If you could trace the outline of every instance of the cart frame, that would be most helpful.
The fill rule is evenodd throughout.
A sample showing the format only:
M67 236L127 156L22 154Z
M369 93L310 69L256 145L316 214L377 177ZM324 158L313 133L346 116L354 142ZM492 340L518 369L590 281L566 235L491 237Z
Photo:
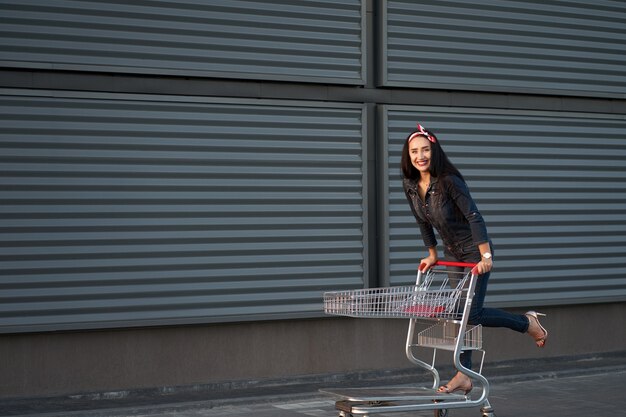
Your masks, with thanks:
M324 293L326 314L343 315L354 317L409 318L405 350L408 361L429 372L433 381L431 388L353 388L321 389L323 393L339 398L335 405L340 417L356 415L363 416L378 413L434 410L435 417L447 416L447 409L479 407L483 417L494 417L493 410L488 400L490 389L488 380L481 374L485 353L482 347L482 329L480 325L468 328L469 316L478 277L475 264L459 262L438 261L427 274L418 269L415 287L397 287ZM482 387L481 395L476 400L465 394L439 393L440 377L435 365L437 350L453 351L454 367ZM456 288L448 289L434 289L430 288L433 270L440 274L451 274L450 267L470 268L470 272L466 274ZM476 372L463 366L460 361L460 355L463 350L476 350L482 353L480 369ZM423 305L398 310L399 301L404 299L396 294L407 294L407 290L419 295L421 301L429 303L425 309ZM428 363L418 358L415 353L416 348L429 348L433 350L432 363ZM449 307L452 300L457 304L456 309L451 312L448 307L439 307L435 310L433 300L445 296ZM431 325L418 333L416 327L425 323ZM371 304L372 296L377 296L378 304ZM363 299L369 303L362 307ZM443 271L436 267L447 267ZM455 301L450 297L458 297ZM447 278L443 283L448 284Z

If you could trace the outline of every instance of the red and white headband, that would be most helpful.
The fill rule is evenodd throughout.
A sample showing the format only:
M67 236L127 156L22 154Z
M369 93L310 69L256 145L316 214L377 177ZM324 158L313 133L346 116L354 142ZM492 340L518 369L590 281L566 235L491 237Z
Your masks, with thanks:
M419 136L423 136L427 138L431 143L436 143L437 141L435 136L425 129L422 125L418 123L417 126L418 131L409 136L407 142L409 142L413 139Z

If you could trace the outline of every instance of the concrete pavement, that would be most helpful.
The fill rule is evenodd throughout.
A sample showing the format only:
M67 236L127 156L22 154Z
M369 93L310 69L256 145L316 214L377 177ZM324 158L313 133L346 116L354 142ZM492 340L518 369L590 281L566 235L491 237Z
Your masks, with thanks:
M626 356L621 354L601 358L587 357L570 360L538 361L531 364L520 363L486 368L484 373L491 383L490 401L497 417L518 417L541 416L562 417L617 416L626 414ZM49 399L0 401L0 415L7 416L51 417L159 417L167 416L190 417L274 417L337 416L338 412L334 408L335 399L318 392L316 386L310 386L305 389L282 389L278 387L248 391L227 396L222 396L205 393L198 395L176 395L166 398L108 398L88 396L53 400ZM481 411L477 408L449 410L449 417L481 417ZM375 414L384 417L433 416L432 410ZM407 384L384 384L382 380L371 386L388 385L407 386ZM528 373L523 371L529 369L542 371Z

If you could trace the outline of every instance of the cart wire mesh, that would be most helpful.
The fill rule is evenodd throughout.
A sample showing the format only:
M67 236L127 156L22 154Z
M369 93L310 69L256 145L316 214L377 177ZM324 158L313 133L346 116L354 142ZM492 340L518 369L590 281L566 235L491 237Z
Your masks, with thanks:
M448 321L439 321L439 322L425 329L418 333L416 346L427 347L448 350L454 350L457 338L459 334L459 328L460 324ZM469 326L464 334L463 340L461 346L461 350L482 350L482 325Z
M467 293L466 285L471 275L470 273L458 276L449 271L432 269L423 275L420 283L413 285L338 291L324 292L324 310L326 314L344 316L366 318L431 318L457 320L462 319L464 300Z

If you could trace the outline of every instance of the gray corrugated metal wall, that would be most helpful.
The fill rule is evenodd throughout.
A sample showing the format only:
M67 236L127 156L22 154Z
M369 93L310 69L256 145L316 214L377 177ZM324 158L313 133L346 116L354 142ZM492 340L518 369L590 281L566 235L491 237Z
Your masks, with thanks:
M1 250L0 332L105 327L126 325L187 323L319 314L320 296L325 289L363 287L366 228L364 178L363 109L360 105L314 105L300 102L272 103L148 96L57 94L44 96L20 94L1 96L0 149L2 168L0 175L0 240Z
M399 164L402 145L417 119L437 134L447 154L462 172L485 219L495 248L495 266L488 296L489 303L503 305L556 304L597 301L622 300L626 298L626 172L626 121L623 116L556 112L509 111L452 108L447 109L389 106L382 110L384 136L388 138L388 163L387 170L389 213L386 233L390 282L395 285L410 282L414 277L417 265L427 253L401 187Z
M365 78L363 62L364 3L360 0L290 2L278 0L238 0L206 2L201 0L138 2L94 1L1 0L0 6L0 63L4 66L156 74L285 80L363 84Z
M11 80L34 80L0 93L4 104L1 118L2 278L0 296L0 332L296 317L322 314L319 296L322 290L411 281L421 240L396 182L398 143L418 119L441 133L453 158L467 176L496 243L498 265L490 293L490 302L516 304L623 300L624 204L624 116L616 110L613 115L481 110L473 100L463 102L466 107L385 108L376 122L364 116L364 107L400 100L458 106L443 89L507 92L489 96L487 106L561 109L567 94L605 98L577 102L575 107L612 105L608 97L624 98L625 6L620 2L459 1L253 1L210 2L26 1L0 0L0 68L13 70ZM353 104L258 101L266 84L274 97L349 101ZM367 253L377 224L388 231L378 253ZM198 94L194 97L97 93L127 89L151 93ZM379 74L372 74L373 43L380 40ZM385 172L377 190L367 179L378 167ZM390 167L385 162L387 154L366 151L386 144L390 136ZM210 78L219 78L226 86L212 92ZM374 277L367 268L378 263L384 273ZM227 93L249 99L206 98ZM365 27L379 13L381 27ZM79 75L77 85L57 81ZM375 87L374 77L393 89ZM260 83L236 83L240 79L259 79ZM78 92L40 90L36 88L72 89ZM367 88L348 88L329 84L360 85ZM375 136L374 125L388 126ZM118 87L101 84L123 79ZM389 208L385 184L391 184ZM554 97L527 96L530 91ZM383 210L375 213L376 197Z
M619 1L518 1L503 0L482 2L466 0L438 1L384 0L381 15L384 38L382 42L381 85L459 89L587 95L623 98L626 93L626 30L626 3Z

